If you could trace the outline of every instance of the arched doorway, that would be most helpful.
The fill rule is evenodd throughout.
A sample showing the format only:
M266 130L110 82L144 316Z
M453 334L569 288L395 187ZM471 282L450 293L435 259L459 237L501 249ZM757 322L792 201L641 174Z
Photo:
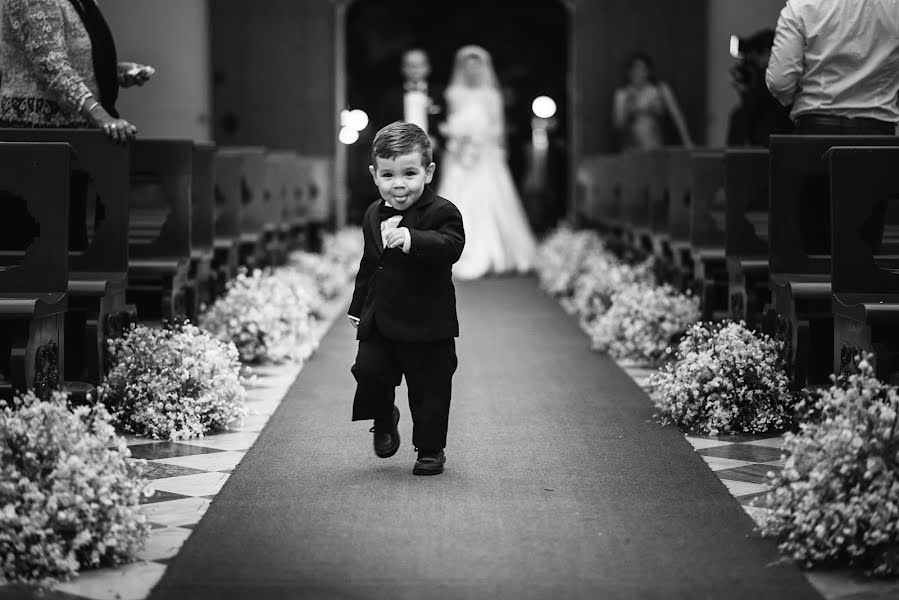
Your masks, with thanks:
M400 62L403 51L417 46L430 54L433 82L445 85L450 75L454 53L462 45L475 43L490 51L504 92L510 165L529 216L536 230L544 230L566 214L571 190L571 173L576 162L577 136L573 127L574 113L572 16L573 4L565 0L519 0L513 4L499 0L440 0L421 4L404 0L343 0L337 3L337 110L361 108L374 117L379 111L380 96L387 87L401 85ZM364 209L375 196L367 170L370 143L379 123L373 121L355 144L337 147L337 178L346 187L344 213L348 223L358 222ZM524 184L533 173L532 121L531 102L538 95L550 95L558 105L555 128L550 135L550 145L545 152L545 182L538 186Z

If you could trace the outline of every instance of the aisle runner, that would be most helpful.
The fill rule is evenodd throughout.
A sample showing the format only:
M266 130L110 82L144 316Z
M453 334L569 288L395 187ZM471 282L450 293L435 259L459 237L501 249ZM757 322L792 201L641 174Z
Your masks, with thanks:
M153 593L153 598L496 598L810 598L817 597L795 567L772 564L779 558L772 543L753 535L753 523L676 429L658 427L644 392L611 360L591 352L576 325L528 279L492 279L459 287L462 326L446 474L430 478L412 477L411 429L405 397L400 394L402 448L395 457L383 461L372 454L369 424L348 422L354 382L347 371L356 349L351 328L337 326L329 332L309 369L305 369L238 470L234 472Z

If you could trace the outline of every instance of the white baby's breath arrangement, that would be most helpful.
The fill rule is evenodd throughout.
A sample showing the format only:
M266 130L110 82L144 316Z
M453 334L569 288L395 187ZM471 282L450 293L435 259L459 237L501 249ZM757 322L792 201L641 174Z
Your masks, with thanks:
M313 253L305 251L297 251L291 254L286 269L295 269L312 277L321 296L328 300L334 299L345 290L356 274L363 249L363 237L360 227L349 227L324 236L321 253Z
M571 298L563 303L569 313L578 315L582 328L588 331L595 320L604 314L611 307L615 294L627 286L639 283L654 286L653 265L651 259L636 265L624 263L608 252L597 252L590 255L583 260L581 271L574 284Z
M664 422L671 422L689 431L713 435L739 432L756 433L782 429L790 422L794 411L794 401L780 357L780 344L768 336L752 332L741 323L727 321L720 323L696 323L687 332L672 355L672 360L651 376L649 382L653 390L652 398Z
M868 360L860 360L856 373L840 380L817 397L812 395L810 411L818 415L818 420L801 424L799 433L787 434L784 449L789 454L782 472L771 475L772 488L761 505L772 510L763 527L763 533L778 539L780 550L806 567L839 564L863 567L872 575L899 575L899 394L896 387L878 381Z
M218 339L236 345L241 362L248 363L278 362L290 359L303 360L315 349L310 334L316 315L323 302L313 276L302 273L295 269L285 268L274 271L255 270L251 273L241 273L229 283L226 293L200 317L200 325Z
M589 257L604 252L601 240L595 232L587 230L574 230L563 225L549 233L539 245L535 265L541 288L554 297L562 299L568 298L572 295L584 261Z
M624 286L613 295L611 306L606 312L589 324L588 331L595 349L606 352L614 359L630 361L644 365L657 365L664 358L667 347L700 318L699 301L694 296L682 294L669 285L656 286L648 283L638 283Z
M130 455L124 440L116 435L109 415L103 406L68 408L64 394L56 393L46 402L29 392L7 403L0 401L0 570L7 581L43 585L72 577L82 568L109 566L131 561L147 540L149 527L144 516L138 511L141 491L146 483L129 471L126 460Z
M113 366L104 383L98 390L101 399L107 406L117 427L128 433L172 440L202 436L208 432L222 430L241 420L246 413L245 402L246 394L240 374L240 364L237 351L233 344L220 341L204 330L186 322L161 329L135 325L124 337L109 341Z

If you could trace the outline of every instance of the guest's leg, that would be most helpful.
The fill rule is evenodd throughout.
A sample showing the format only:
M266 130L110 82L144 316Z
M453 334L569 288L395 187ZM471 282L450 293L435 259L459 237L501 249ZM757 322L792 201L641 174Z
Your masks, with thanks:
M360 341L356 361L351 370L358 383L354 399L352 421L383 418L391 415L395 397L395 388L400 384L402 376L401 367L394 343L382 337L376 329L368 339Z
M455 340L451 339L431 342L403 344L399 348L400 357L409 392L409 400L413 421L413 443L415 447L433 450L443 449L446 445L449 412L452 388L452 378L457 366L457 357L455 351Z

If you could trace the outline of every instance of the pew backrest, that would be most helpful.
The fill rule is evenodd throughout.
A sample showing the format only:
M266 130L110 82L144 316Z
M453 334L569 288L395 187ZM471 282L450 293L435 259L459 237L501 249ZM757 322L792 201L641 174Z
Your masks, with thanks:
M767 149L728 149L725 153L726 238L725 246L727 257L767 257L768 243L769 178L768 173L770 157Z
M70 144L53 142L32 143L24 142L1 142L0 147L0 262L0 294L66 293L68 280L69 180L70 164L72 150Z

